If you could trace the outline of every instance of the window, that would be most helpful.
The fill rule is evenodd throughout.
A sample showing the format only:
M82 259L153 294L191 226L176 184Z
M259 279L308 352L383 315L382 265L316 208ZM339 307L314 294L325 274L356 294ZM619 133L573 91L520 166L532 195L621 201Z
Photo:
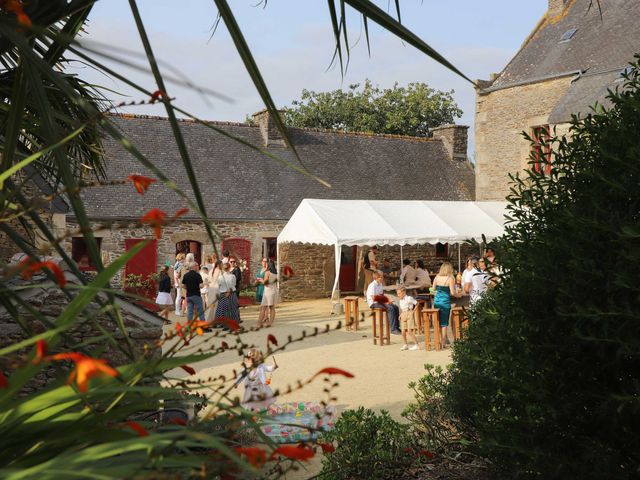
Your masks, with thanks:
M564 33L561 37L560 42L567 42L574 36L578 29L579 28L572 28L564 32Z
M534 170L538 173L550 173L551 169L551 152L549 138L549 126L547 125L533 127L531 136L534 142L532 146L531 156L533 157Z
M449 254L448 250L449 248L449 244L447 243L443 244L441 243L437 243L436 246L436 258L448 258Z
M92 264L84 237L72 237L72 258L76 263L81 271L96 271L96 266ZM99 251L101 248L102 237L95 237Z

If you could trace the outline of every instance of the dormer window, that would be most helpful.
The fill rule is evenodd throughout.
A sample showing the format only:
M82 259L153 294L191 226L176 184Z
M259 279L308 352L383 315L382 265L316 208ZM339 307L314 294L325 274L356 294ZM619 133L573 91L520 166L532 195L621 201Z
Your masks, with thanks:
M574 28L567 30L561 37L560 42L567 42L574 36L578 29L579 28Z
M624 81L626 77L630 76L634 69L634 67L632 66L628 66L623 69L620 72L616 80L618 82Z

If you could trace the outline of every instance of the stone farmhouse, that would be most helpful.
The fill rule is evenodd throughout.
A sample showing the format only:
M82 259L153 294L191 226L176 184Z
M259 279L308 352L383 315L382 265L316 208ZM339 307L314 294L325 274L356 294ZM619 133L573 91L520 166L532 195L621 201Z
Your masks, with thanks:
M545 140L547 132L555 130L558 135L567 134L572 114L587 114L595 103L606 106L607 90L619 87L623 80L622 73L640 49L640 2L629 0L600 0L601 14L596 3L589 0L549 0L548 10L507 66L488 81L478 81L475 130L476 160L476 200L503 200L509 192L508 173L516 173L530 166L530 153L537 160L531 167L546 171L551 160ZM522 136L522 131L539 140L532 150L531 144Z
M467 159L467 126L448 125L433 129L433 139L359 133L341 133L308 129L290 129L292 140L306 168L332 185L329 190L320 183L196 122L184 120L179 124L189 150L208 215L221 237L217 244L218 252L226 248L249 264L243 278L253 279L262 255L275 258L277 236L303 198L466 200L474 200L474 171ZM82 196L100 246L103 262L108 263L141 240L154 237L152 229L137 222L149 210L157 207L171 214L186 205L183 199L159 182L151 185L144 196L139 195L131 184L102 186L83 190ZM174 181L185 192L191 191L167 118L115 115L110 118L130 141ZM199 262L214 251L203 224L193 212L189 212L176 222L164 228L161 239L152 241L126 268L124 273L146 275L156 271L168 261L173 262L177 251L191 251ZM327 295L334 280L332 248L300 244L281 251L280 267L289 265L294 273L289 290L281 288L285 298L313 298ZM218 127L291 162L296 162L294 155L286 148L268 113L264 111L255 114L253 124L212 122ZM108 180L124 180L131 174L154 176L116 142L107 137L104 147ZM90 270L92 266L86 262L86 249L82 236L70 238L65 247L82 268ZM415 247L415 254L425 258L448 257L447 245ZM344 268L355 273L359 251L343 252ZM341 286L344 292L356 290L357 274L352 272ZM69 213L66 218L66 229L77 229L77 220Z

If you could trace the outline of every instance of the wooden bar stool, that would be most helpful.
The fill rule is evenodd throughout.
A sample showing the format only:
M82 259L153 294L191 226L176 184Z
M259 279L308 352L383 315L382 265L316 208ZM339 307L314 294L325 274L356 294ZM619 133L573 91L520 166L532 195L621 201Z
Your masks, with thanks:
M423 309L428 307L428 301L423 298L416 298L417 304L414 310L416 326L417 330L416 334L424 334L424 327L422 319L422 315L421 313Z
M357 331L359 322L359 296L348 296L344 298L345 324L345 330L353 330Z
M422 310L422 322L424 327L425 337L425 349L430 351L431 341L431 328L433 325L434 333L434 350L440 350L440 337L439 314L439 309L435 308L426 308Z
M373 341L374 345L378 344L382 347L385 343L390 346L390 328L388 314L385 307L372 307L373 314L372 321Z
M453 307L452 310L452 318L454 334L454 339L457 340L461 338L461 325L464 318L464 311L463 307Z

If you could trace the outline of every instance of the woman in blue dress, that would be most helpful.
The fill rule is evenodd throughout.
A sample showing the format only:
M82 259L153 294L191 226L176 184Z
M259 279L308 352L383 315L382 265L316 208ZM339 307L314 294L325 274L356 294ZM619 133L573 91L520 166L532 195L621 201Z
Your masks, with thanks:
M457 292L455 288L455 280L453 276L453 268L450 262L444 262L441 267L433 282L433 288L435 288L434 307L439 309L439 325L441 329L440 340L440 347L444 349L447 337L447 331L451 309L451 296L460 297L461 293Z
M261 304L264 291L264 280L265 274L268 269L268 258L262 258L261 265L260 269L256 275L256 282L257 286L256 291L256 302Z

